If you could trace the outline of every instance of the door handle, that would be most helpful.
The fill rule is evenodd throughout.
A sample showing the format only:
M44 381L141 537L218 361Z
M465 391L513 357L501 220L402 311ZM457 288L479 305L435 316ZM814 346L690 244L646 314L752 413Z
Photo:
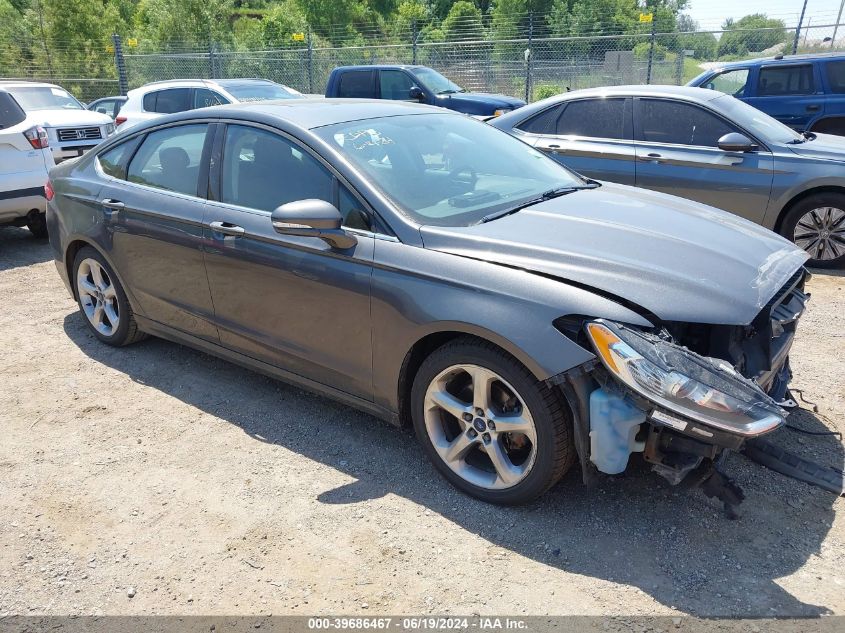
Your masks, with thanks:
M819 110L820 109L820 105L816 104L806 105L806 110L809 112L814 112Z
M125 208L125 204L121 201L108 198L100 200L100 203L103 207L117 211Z
M210 222L209 226L213 231L233 236L240 236L245 234L245 228L226 222L220 221Z
M556 144L549 144L547 147L547 148L552 149L559 149L560 147L560 145Z
M638 156L639 161L649 162L653 163L658 164L665 162L665 159L660 154L656 153L650 153L644 156Z

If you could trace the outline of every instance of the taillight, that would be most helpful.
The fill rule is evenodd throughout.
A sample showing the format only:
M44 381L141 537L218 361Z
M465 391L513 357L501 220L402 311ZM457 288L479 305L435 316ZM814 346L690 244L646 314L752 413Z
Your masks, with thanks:
M44 190L45 196L48 201L52 200L54 196L54 191L51 183L48 179L44 186Z
M127 121L127 117L121 116L117 116L115 119L115 126L119 126Z
M40 149L47 148L49 144L47 133L43 127L39 126L35 126L23 132L24 135L34 149Z

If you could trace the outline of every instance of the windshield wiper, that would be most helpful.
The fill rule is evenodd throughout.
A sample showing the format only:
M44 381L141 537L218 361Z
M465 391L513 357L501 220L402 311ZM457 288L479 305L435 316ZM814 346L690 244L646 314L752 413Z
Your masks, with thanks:
M478 224L486 223L517 212L530 206L558 197L577 191L597 188L601 185L593 180L584 185L560 187L543 192L540 196L526 201L514 207L508 208L482 217Z

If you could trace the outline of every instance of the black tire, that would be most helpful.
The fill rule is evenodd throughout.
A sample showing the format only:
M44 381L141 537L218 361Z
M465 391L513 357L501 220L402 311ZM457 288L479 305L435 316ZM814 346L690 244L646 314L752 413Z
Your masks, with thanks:
M139 329L132 310L122 286L112 268L101 254L94 248L87 246L79 250L74 259L72 281L81 316L91 332L101 341L107 344L118 347L128 345L144 339L147 335ZM110 335L105 334L97 329L91 322L85 312L77 282L80 265L87 259L95 260L103 268L115 290L115 299L117 304L118 324Z
M48 237L48 233L46 219L46 215L43 211L39 213L31 213L27 218L27 227L36 238L41 239L45 239Z
M560 480L576 461L571 415L563 397L535 378L528 369L506 352L491 343L470 337L463 337L454 340L437 349L425 359L415 377L411 395L412 419L415 432L426 454L440 473L452 484L463 492L486 502L503 505L514 505L528 502L540 496ZM457 364L477 365L496 373L516 390L533 418L537 436L536 455L533 465L521 481L508 488L495 490L475 485L465 480L448 466L435 449L426 429L424 406L426 392L430 383L443 371Z
M823 192L811 195L799 201L790 207L783 218L780 227L780 234L790 240L794 242L795 230L802 217L813 209L828 207L845 211L845 195L833 192ZM845 242L845 237L837 240L838 247L844 254L832 259L818 259L812 258L805 264L809 267L825 269L840 269L845 267Z

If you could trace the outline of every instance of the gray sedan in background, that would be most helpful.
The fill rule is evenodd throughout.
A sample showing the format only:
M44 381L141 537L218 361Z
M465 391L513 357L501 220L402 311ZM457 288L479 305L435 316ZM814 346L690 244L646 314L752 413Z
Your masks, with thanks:
M730 211L780 233L807 251L811 258L807 265L832 268L845 266L845 137L796 132L771 117L733 97L706 89L669 86L618 86L570 92L538 102L490 121L491 125L511 133L586 177L636 186L680 196Z

